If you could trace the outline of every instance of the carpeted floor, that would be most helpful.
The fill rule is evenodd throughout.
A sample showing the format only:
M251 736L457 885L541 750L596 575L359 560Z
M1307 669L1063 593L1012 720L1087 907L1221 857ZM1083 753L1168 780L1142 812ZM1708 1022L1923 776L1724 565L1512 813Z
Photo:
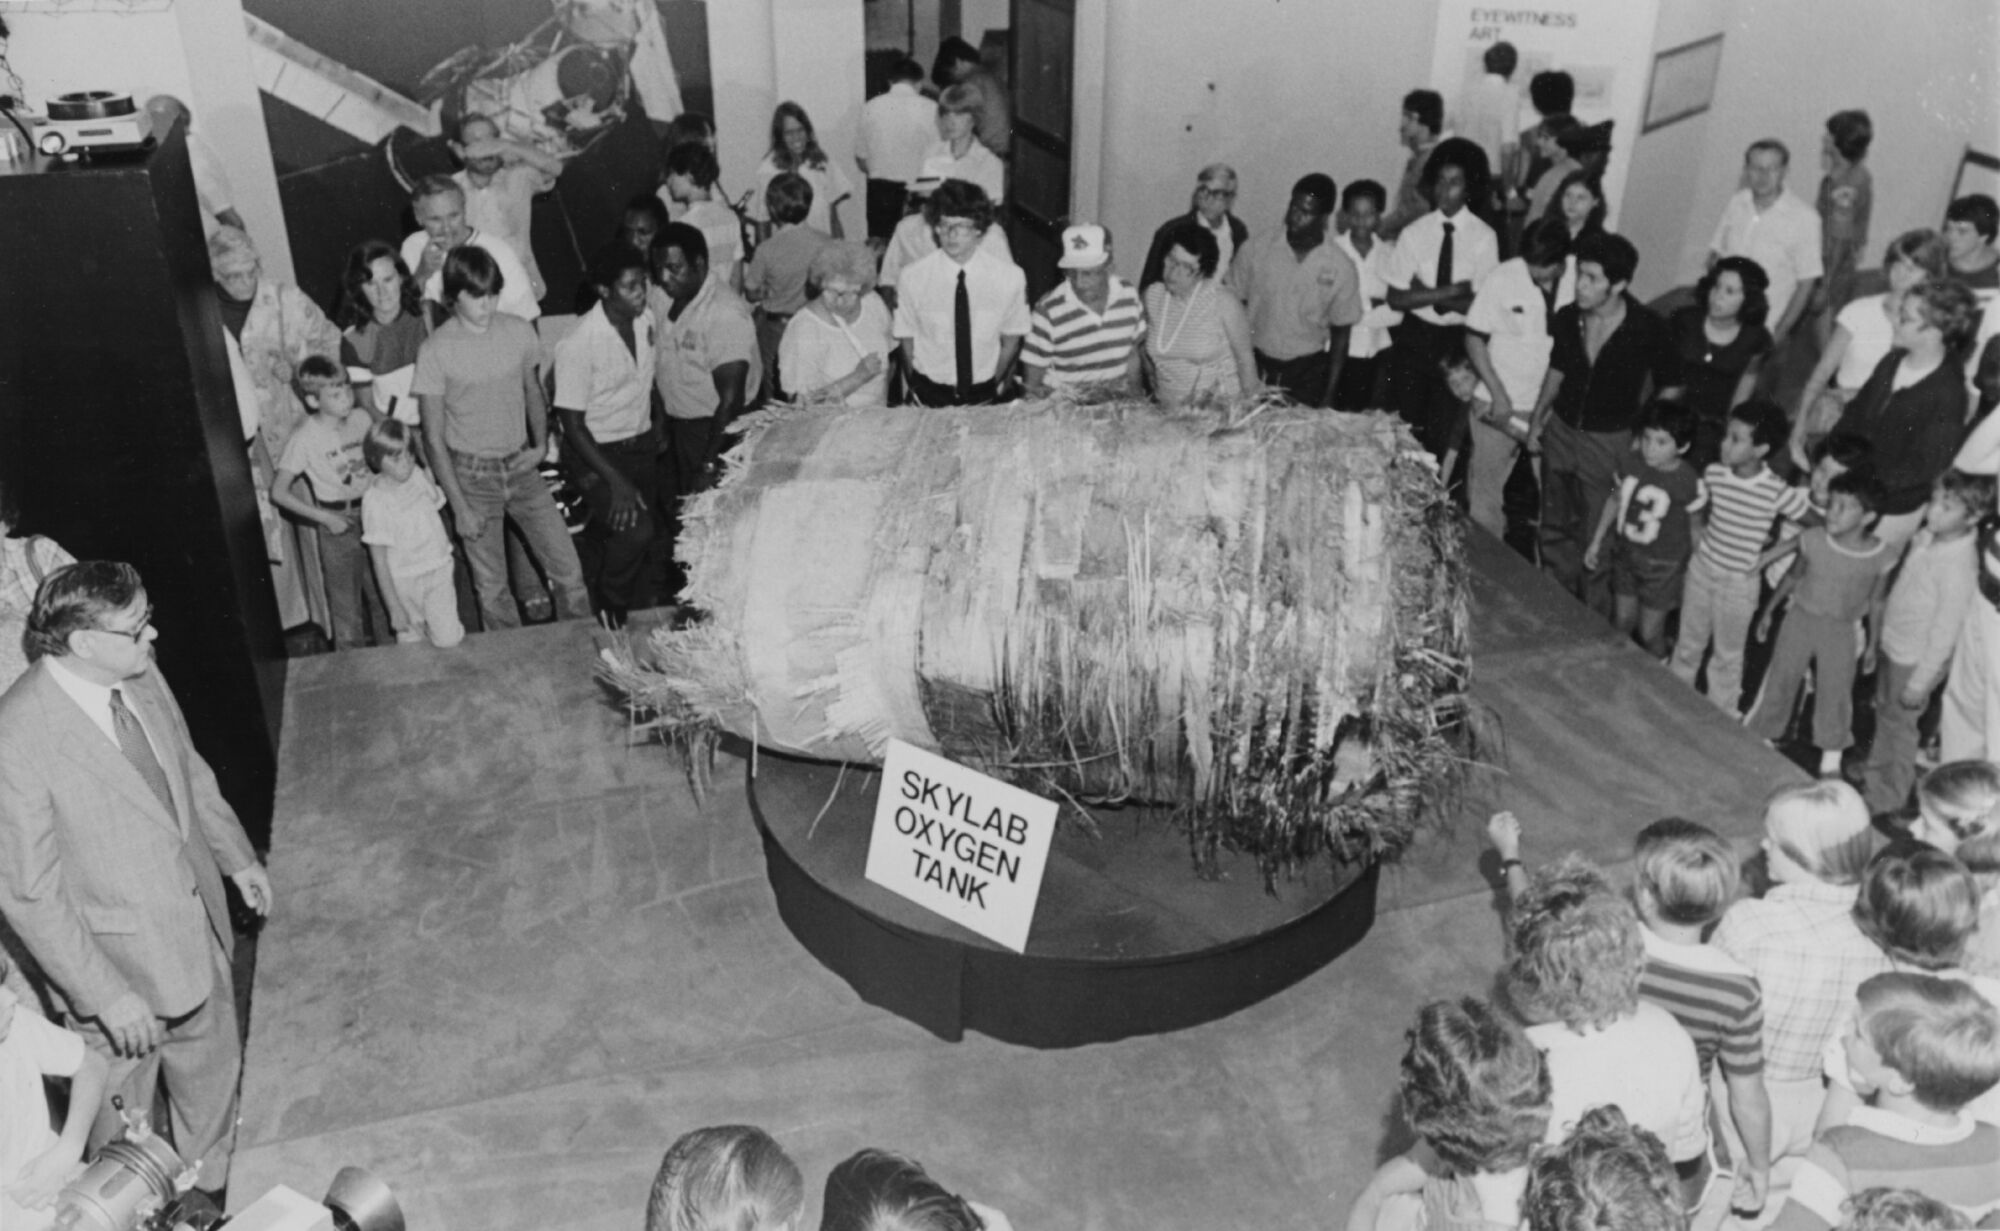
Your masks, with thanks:
M855 1149L874 1144L912 1152L949 1186L1008 1211L1018 1227L1332 1225L1396 1134L1392 1085L1404 1027L1421 1001L1487 989L1501 953L1490 866L1477 829L1495 805L1524 815L1531 860L1569 848L1619 862L1639 824L1672 813L1709 821L1748 848L1762 795L1797 772L1586 615L1495 542L1476 543L1476 693L1504 722L1509 762L1475 777L1459 825L1439 831L1384 879L1384 909L1371 935L1332 966L1233 1018L1176 1034L1059 1052L1027 1051L975 1036L951 1045L867 1005L802 951L777 918L736 762L716 766L709 796L695 801L675 757L655 744L628 745L625 719L589 675L595 630L574 624L479 636L451 653L401 647L301 659L292 663L272 859L279 909L260 941L235 1204L282 1183L315 1195L348 1162L374 1169L401 1195L411 1227L633 1231L661 1153L679 1132L704 1123L755 1122L774 1132L807 1172L811 1228L826 1170Z

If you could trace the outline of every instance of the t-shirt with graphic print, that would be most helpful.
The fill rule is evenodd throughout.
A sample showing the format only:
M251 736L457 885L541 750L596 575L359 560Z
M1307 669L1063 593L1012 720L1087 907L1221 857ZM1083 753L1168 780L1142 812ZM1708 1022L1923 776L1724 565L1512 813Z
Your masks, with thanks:
M322 504L341 504L359 499L373 480L362 456L362 441L371 422L367 414L356 410L338 424L318 414L306 418L287 443L276 468L280 471L306 475L315 498Z

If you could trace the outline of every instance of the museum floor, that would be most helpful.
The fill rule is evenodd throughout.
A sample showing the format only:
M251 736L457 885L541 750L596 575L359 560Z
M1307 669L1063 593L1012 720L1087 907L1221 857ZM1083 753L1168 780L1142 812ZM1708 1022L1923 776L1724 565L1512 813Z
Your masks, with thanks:
M259 943L234 1204L281 1182L316 1197L342 1164L367 1166L398 1192L413 1230L636 1231L660 1153L684 1129L714 1122L764 1125L806 1171L811 1231L826 1170L855 1149L874 1144L915 1154L943 1181L1030 1229L1334 1225L1394 1135L1393 1080L1406 1020L1422 1000L1485 990L1501 954L1491 864L1477 830L1495 806L1523 815L1531 860L1572 848L1618 863L1640 824L1673 813L1714 824L1748 849L1761 796L1799 771L1730 724L1490 539L1474 543L1476 692L1506 726L1508 770L1478 776L1455 830L1435 834L1383 879L1383 910L1371 935L1330 967L1237 1016L1176 1034L1046 1053L975 1037L949 1044L864 1002L805 953L778 919L745 795L743 764L723 758L704 802L693 800L677 758L655 743L628 744L625 719L589 675L595 630L572 624L475 637L453 652L397 647L292 661L271 862L279 909Z

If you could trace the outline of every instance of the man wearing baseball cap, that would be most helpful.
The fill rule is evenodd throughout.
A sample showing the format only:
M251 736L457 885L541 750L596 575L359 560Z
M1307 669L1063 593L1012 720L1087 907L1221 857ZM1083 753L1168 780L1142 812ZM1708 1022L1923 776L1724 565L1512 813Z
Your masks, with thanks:
M1247 307L1260 379L1308 406L1327 407L1346 356L1350 328L1364 315L1359 276L1352 262L1329 240L1328 223L1336 202L1336 185L1330 176L1317 172L1300 178L1293 188L1282 234L1266 233L1252 238L1234 257L1229 281Z
M1140 344L1147 328L1137 291L1111 272L1110 236L1102 226L1084 223L1064 229L1059 265L1066 280L1036 304L1022 357L1027 393L1037 396L1053 388L1107 386L1133 395L1139 392Z

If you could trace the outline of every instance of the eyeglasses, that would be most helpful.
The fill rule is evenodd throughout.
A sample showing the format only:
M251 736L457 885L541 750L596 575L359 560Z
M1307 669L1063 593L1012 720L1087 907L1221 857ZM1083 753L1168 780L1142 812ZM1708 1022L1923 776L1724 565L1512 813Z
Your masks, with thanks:
M1165 268L1179 272L1200 275L1201 267L1199 260L1184 260L1169 256L1162 261Z
M130 630L116 629L99 627L92 630L129 639L133 644L138 644L151 627L154 613L150 606L145 612L140 623Z
M1236 189L1221 189L1204 186L1198 189L1199 195L1212 200L1235 200L1238 194Z
M937 228L940 235L956 237L963 237L979 234L981 229L971 222L961 221L948 221L939 224Z

